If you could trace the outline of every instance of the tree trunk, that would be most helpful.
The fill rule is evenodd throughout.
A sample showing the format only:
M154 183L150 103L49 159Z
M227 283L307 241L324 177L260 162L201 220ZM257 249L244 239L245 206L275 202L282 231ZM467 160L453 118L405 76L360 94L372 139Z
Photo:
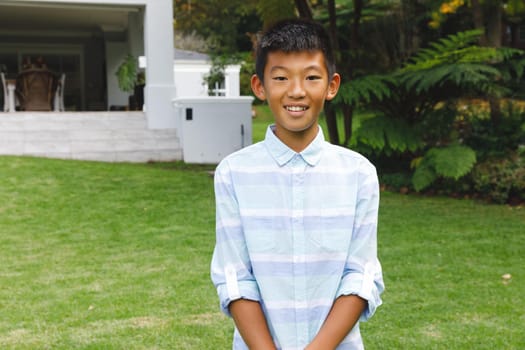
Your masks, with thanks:
M487 46L497 48L501 47L502 39L502 25L503 5L501 1L491 1L493 2L488 2L486 11L487 17ZM488 97L490 108L490 115L493 126L498 127L502 118L502 114L499 97L492 95Z
M493 2L488 2L486 10L487 32L487 45L490 47L501 47L502 37L502 26L503 4L499 1L491 1Z
M332 42L334 52L337 56L339 49L339 45L338 41L337 34L336 15L335 0L328 0L328 5L327 3L328 8L329 18L329 32L330 38Z
M480 37L479 44L482 46L486 46L486 36L484 30L483 12L481 6L479 2L479 0L471 0L473 20L475 29L479 29L483 30L483 34Z
M484 23L486 18L487 27L480 38L480 46L494 47L496 48L501 47L502 37L502 8L503 4L500 0L496 0L487 2L484 8L485 12L484 13L479 0L472 0L472 11L475 28L484 29ZM502 117L502 113L500 105L500 99L494 95L489 95L487 98L490 109L490 117L494 127L498 126Z
M359 61L359 57L360 39L359 40L360 25L362 16L362 12L364 4L363 0L354 0L354 10L352 22L351 33L351 37L350 48L353 56L356 62ZM352 135L352 126L353 114L354 110L353 106L347 104L343 104L342 109L344 129L344 145L348 145L351 139ZM347 65L347 69L346 71L348 80L353 79L353 71L351 65Z
M340 144L338 128L337 123L337 113L331 101L325 104L324 110L330 142L334 144L338 145ZM335 0L328 0L327 4L328 8L329 18L329 28L328 32L333 46L334 54L339 58L339 48L337 36L336 15Z
M295 0L295 5L298 11L301 18L313 19L313 16L312 11L307 1L308 0Z
M519 24L517 23L510 23L510 39L509 46L513 48L518 48L519 42Z
M357 54L357 50L360 46L359 38L359 34L360 22L362 14L363 4L363 0L355 0L353 1L354 5L354 10L352 24L351 37L351 41L350 45L352 50Z
M352 134L353 111L354 110L352 106L347 104L342 105L343 115L344 127L345 137L343 145L347 146L351 140Z
M329 103L325 103L324 110L329 137L329 139L331 143L336 145L340 145L339 135L338 130L337 124L336 111L334 107L331 102L327 102Z

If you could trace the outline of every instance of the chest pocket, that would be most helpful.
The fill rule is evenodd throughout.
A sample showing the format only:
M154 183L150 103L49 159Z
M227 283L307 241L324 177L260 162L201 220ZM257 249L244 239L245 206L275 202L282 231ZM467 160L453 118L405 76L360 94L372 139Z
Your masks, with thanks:
M319 215L314 217L312 221L313 221L312 229L309 234L311 242L315 251L324 252L342 252L347 250L351 240L355 212L353 207L338 207L340 208L322 209L319 213Z

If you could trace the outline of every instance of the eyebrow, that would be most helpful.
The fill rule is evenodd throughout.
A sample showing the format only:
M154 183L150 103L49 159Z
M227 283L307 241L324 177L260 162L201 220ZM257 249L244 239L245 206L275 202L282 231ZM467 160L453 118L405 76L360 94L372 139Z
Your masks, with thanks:
M310 65L305 68L304 71L312 70L321 71L323 70L321 66L317 65ZM270 73L276 70L282 69L283 70L290 70L284 66L272 66L270 70Z

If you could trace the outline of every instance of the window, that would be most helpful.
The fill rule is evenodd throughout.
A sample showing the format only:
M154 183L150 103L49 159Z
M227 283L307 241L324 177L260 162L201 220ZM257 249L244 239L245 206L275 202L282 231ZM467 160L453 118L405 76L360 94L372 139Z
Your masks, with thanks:
M210 95L213 96L226 96L226 94L225 81L223 80L219 82L215 82L215 83L214 87L210 89Z

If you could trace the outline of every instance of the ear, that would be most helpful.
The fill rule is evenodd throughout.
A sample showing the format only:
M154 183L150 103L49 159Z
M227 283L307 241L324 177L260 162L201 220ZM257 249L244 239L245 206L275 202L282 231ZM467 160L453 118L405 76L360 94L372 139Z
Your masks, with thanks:
M262 82L256 74L254 74L251 79L251 87L256 97L263 101L266 99L264 86Z
M337 94L341 81L340 75L338 73L334 73L334 74L331 79L328 86L328 90L326 98L326 100L332 100Z

